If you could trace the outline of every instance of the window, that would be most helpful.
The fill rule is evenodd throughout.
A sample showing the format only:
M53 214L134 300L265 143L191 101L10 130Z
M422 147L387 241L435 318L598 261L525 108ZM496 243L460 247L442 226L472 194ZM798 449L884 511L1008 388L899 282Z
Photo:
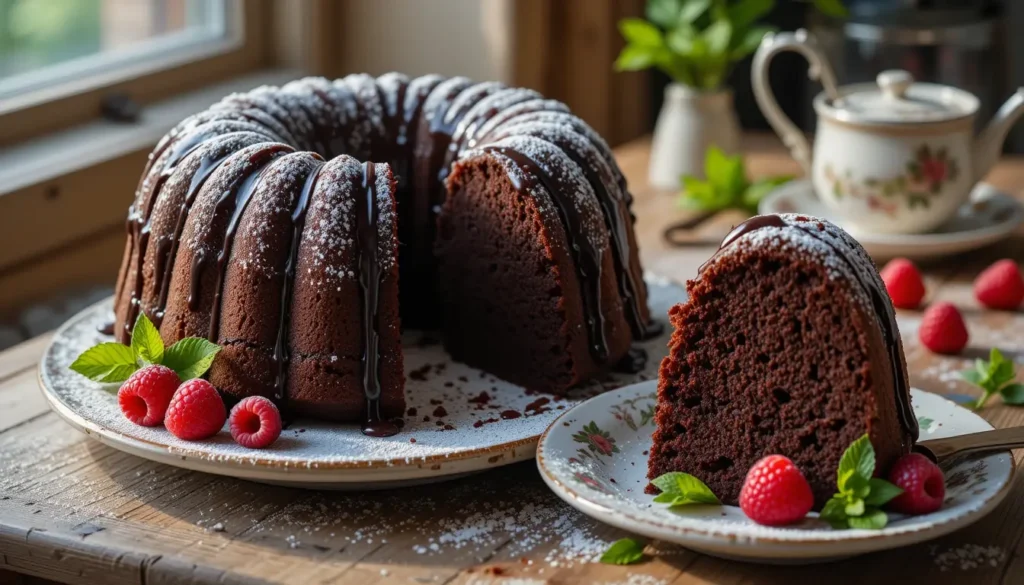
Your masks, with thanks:
M261 65L262 53L256 45L262 35L256 34L266 2L237 0L0 0L0 145L82 122L100 115L105 100L116 94L142 104L248 71Z
M0 99L72 79L109 72L148 61L161 60L168 54L194 52L196 48L216 46L224 41L227 35L225 3L216 0L0 0Z

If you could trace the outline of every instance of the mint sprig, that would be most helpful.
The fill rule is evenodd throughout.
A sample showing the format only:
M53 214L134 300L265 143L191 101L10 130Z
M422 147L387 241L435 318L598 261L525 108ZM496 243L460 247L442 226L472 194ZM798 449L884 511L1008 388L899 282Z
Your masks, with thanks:
M828 501L818 516L837 529L853 528L858 529L880 529L886 526L889 517L880 508L889 501L903 493L902 489L883 479L873 477L876 463L874 450L867 433L850 445L842 456L837 473L837 484L838 492Z
M695 504L709 504L713 505L720 504L719 500L708 486L697 478L689 474L681 472L669 472L654 479L650 482L661 490L661 494L654 498L654 502L661 503L667 503L671 507Z
M643 558L644 543L631 538L624 538L615 542L604 552L600 558L600 562L607 564L622 565L634 564Z
M689 175L683 176L683 190L679 202L682 207L698 211L713 212L735 208L751 214L756 213L761 199L776 188L792 179L791 176L770 177L750 182L747 176L742 155L729 156L713 145L707 151L705 157L705 180Z
M202 376L211 366L220 346L205 339L196 337L185 338L166 348L156 328L146 315L142 313L137 320L132 333L131 342L128 346L113 342L102 343L86 350L70 365L70 369L94 381L104 383L119 383L125 381L137 370L148 365L162 364L175 371L182 381Z
M988 361L977 359L973 369L964 370L960 372L961 377L966 381L982 389L983 393L971 406L975 409L981 409L992 395L1001 394L1004 403L1011 405L1024 405L1024 384L1014 382L1016 375L1014 362L1005 358L998 349L992 347Z

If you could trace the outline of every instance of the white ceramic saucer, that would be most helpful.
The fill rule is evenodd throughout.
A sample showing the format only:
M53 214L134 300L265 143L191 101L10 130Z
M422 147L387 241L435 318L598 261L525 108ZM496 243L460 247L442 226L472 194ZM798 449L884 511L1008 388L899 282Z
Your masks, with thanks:
M75 427L111 447L166 464L211 473L264 482L319 489L371 489L396 487L441 480L533 458L540 435L559 414L598 392L657 377L657 369L666 349L670 329L667 325L662 335L639 345L649 353L646 370L637 374L611 374L562 398L534 393L452 360L438 342L425 342L421 332L406 332L404 343L408 410L403 431L391 438L364 437L357 426L302 419L292 421L271 449L248 450L235 444L226 430L208 441L188 442L177 439L162 427L150 428L133 425L119 411L116 398L117 385L96 384L67 368L81 351L101 341L110 341L96 331L109 315L112 302L108 299L79 313L58 330L40 365L41 389L55 412ZM669 281L652 277L648 279L651 313L663 321L670 306L685 299L685 289Z
M883 260L899 256L917 260L939 257L968 251L988 245L1011 235L1024 221L1024 206L1011 196L986 183L979 183L972 192L971 200L960 208L955 216L934 232L925 234L880 234L849 230L874 259ZM809 180L795 180L783 185L766 196L759 205L759 213L802 213L824 218L843 227L843 221L816 196Z
M767 563L800 563L821 562L933 539L968 525L991 511L1008 493L1014 467L1010 453L1004 452L962 462L945 471L947 486L946 500L939 512L910 518L892 513L889 525L881 530L833 530L824 522L811 517L796 526L781 528L759 526L748 519L737 506L691 506L674 511L653 502L653 496L645 494L648 451L651 445L657 382L653 380L625 387L590 399L562 415L542 436L536 457L542 477L555 493L579 510L599 520L631 532L682 545L699 552L730 559ZM922 437L931 439L987 430L992 427L981 417L937 395L914 389L912 393L914 409L922 425Z

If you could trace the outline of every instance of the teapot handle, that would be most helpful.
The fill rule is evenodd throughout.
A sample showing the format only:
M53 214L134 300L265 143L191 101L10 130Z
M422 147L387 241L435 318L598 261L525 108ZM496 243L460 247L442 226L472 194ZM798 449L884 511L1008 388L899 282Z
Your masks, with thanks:
M825 57L813 37L804 28L793 32L770 33L765 36L753 58L752 69L752 86L755 98L761 110L770 124L790 151L792 156L803 168L807 175L811 176L812 158L810 145L804 133L794 125L781 109L771 89L768 77L770 61L778 53L789 50L798 52L805 56L810 65L808 75L811 80L820 80L828 96L834 100L839 99L835 76Z

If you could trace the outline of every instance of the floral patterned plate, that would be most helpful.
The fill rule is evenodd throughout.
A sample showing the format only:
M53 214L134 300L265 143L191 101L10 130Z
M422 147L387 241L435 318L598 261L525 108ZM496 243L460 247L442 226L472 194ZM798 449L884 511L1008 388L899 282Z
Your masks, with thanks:
M628 386L590 399L563 414L542 436L537 451L538 468L549 487L569 504L592 517L631 532L682 545L699 552L731 559L767 563L798 563L821 562L930 540L963 527L988 514L1007 494L1015 465L1008 451L963 461L946 470L947 494L942 510L914 518L891 513L889 526L881 530L834 530L812 515L798 525L782 528L759 526L748 519L737 506L692 506L674 511L652 501L654 497L645 493L648 450L651 444L657 382L652 380ZM983 418L939 396L914 389L911 396L925 438L939 438L992 429Z
M1024 221L1024 206L1011 196L986 183L979 183L972 191L970 201L962 206L953 217L934 232L925 234L880 234L850 230L872 257L879 260L900 256L915 259L933 258L977 249L1010 236ZM817 198L809 181L799 180L786 183L766 196L759 205L759 213L803 213L828 219L842 226L843 220Z

